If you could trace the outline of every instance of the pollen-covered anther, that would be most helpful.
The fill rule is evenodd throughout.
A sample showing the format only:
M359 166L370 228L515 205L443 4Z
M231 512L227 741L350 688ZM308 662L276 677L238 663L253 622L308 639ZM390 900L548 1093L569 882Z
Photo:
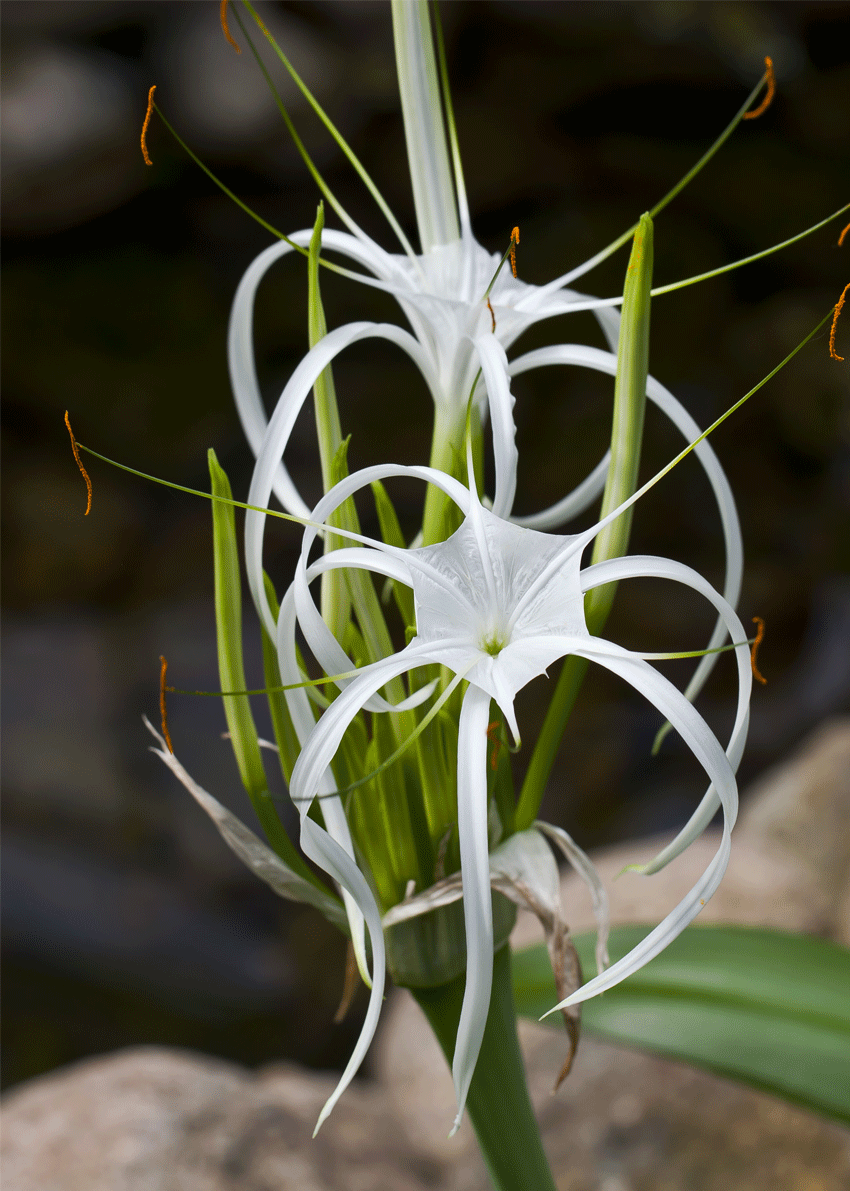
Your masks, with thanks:
M90 511L92 503L92 485L88 474L81 460L78 446L70 424L68 411L66 409L64 417L65 423L70 436L74 457L85 482L87 490L87 506L84 515L88 515Z
M140 142L142 152L145 163L149 166L153 165L147 148L146 137L153 110L154 102L154 93L156 89L156 85L152 85L149 91L148 103L141 133Z
M763 619L758 616L754 616L752 621L757 627L757 633L751 649L751 667L753 675L757 681L763 684L767 684L767 679L760 673L757 663L757 652L765 634L765 624Z
M520 242L520 231L518 226L515 226L512 231L510 245L510 261L513 278L517 279L516 254L516 247Z
M850 283L844 289L840 298L835 307L829 337L829 354L832 359L839 361L843 361L844 357L840 356L835 349L835 343L838 320L844 306L847 293L850 288Z
M227 41L235 50L239 54L241 54L241 48L232 36L229 29L227 18L227 14L228 0L221 0L220 9L220 19L222 30Z
M486 304L491 316L491 330L495 335L496 329L496 318L489 297L486 300Z
M850 223L848 223L843 229L840 234L838 239L837 244L840 248L843 244L845 239L850 231Z
M759 106L755 109L744 114L743 119L748 120L757 118L763 114L770 105L774 97L775 91L775 77L772 59L767 55L764 60L766 73L767 90L764 98Z
M358 978L359 974L353 946L349 940L347 951L343 990L339 1006L334 1016L334 1024L340 1024L346 1016L358 987Z
M168 663L165 657L161 654L160 659L161 666L160 675L160 707L162 734L166 742L170 753L174 753L167 722L166 681Z
M493 744L493 750L491 756L491 769L495 772L498 767L498 758L500 750L502 746L502 740L496 733L500 726L500 721L495 721L487 725L486 736Z

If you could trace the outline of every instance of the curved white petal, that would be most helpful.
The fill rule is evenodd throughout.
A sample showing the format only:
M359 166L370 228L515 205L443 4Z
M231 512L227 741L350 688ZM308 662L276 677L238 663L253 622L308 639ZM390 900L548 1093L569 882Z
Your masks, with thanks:
M752 684L750 654L743 625L732 607L698 572L686 566L664 558L649 556L627 556L591 566L582 572L582 590L633 577L656 577L674 580L692 588L709 600L719 612L721 624L732 640L739 642L735 652L738 671L738 698L736 716L726 753L733 771L737 772L746 742L749 724L749 706ZM712 784L684 828L652 861L633 870L648 875L660 870L684 851L710 824L720 804L717 792Z
M324 712L319 722L304 744L292 772L290 786L292 798L301 807L308 807L321 788L323 779L349 725L376 692L389 681L414 668L439 660L435 650L429 646L418 645L414 642L399 653L362 668L357 678L350 683Z
M717 853L703 874L687 895L647 937L620 960L549 1011L579 1003L613 986L643 966L669 944L694 918L719 885L728 863L730 848L730 833L737 815L738 799L734 775L724 752L706 723L677 688L645 662L609 643L593 640L595 644L572 650L618 674L648 698L674 726L705 770L718 793L724 814L723 832Z
M253 315L256 292L267 271L274 263L294 250L290 243L279 240L257 256L245 272L236 291L229 320L227 346L229 371L237 411L246 437L255 456L259 454L268 421L257 378L253 344ZM354 260L380 279L387 280L396 270L393 258L373 242L363 243L352 236L327 228L322 237L323 247L334 250ZM307 510L282 463L275 474L274 491L282 504L298 515L307 516ZM289 240L302 247L308 247L313 234L312 229L303 229L292 234Z
M466 940L466 982L452 1066L452 1070L458 1111L452 1132L459 1127L469 1087L478 1057L487 1019L492 985L493 953L493 931L488 840L486 760L489 695L471 686L465 695L460 716L458 746L458 827L464 895L463 899Z
M707 440L702 440L694 450L712 487L720 516L726 551L726 572L723 593L727 601L734 606L739 599L743 570L743 543L735 501L727 479L713 448ZM512 377L534 368L557 364L585 366L616 376L617 354L582 345L564 344L529 352L511 363L510 370ZM701 434L699 426L672 393L651 376L647 379L647 397L665 413L689 443ZM717 654L707 654L699 663L685 691L686 697L692 701L703 687L717 660ZM722 643L726 633L719 619L706 648L714 650ZM619 320L603 315L599 320L609 340ZM545 528L553 528L548 521ZM545 516L554 510L536 516Z
M514 398L510 391L508 362L504 349L493 334L480 334L473 337L472 341L478 356L487 393L492 430L496 477L493 510L495 515L507 519L510 515L516 491L518 454L515 442L516 429L513 417Z
M305 571L302 566L297 567L293 586L296 616L310 648L325 673L330 675L347 673L355 669L354 663L341 647L321 616L309 592L309 583L319 575L333 569L356 568L383 573L410 585L410 575L400 562L374 550L352 549L332 553L323 557ZM373 696L365 706L366 710L374 712L402 712L416 707L429 698L436 683L429 683L407 698L394 704L378 696ZM336 684L341 690L352 679L340 679Z
M383 997L385 978L385 956L383 934L379 910L370 889L355 863L343 848L304 811L301 817L300 844L305 855L333 877L347 894L356 903L366 920L372 945L372 986L366 1017L357 1043L335 1090L322 1109L314 1133L314 1137L357 1071L370 1045L376 1029Z
M469 490L455 479L428 466L376 465L363 469L343 479L321 498L313 511L311 522L306 528L303 537L299 566L304 568L317 536L329 518L347 499L376 481L392 478L411 478L421 480L440 488L468 517L471 499ZM348 540L356 541L396 561L406 572L405 583L411 584L411 571L426 575L448 595L454 594L446 576L428 563L427 552L420 549L401 549L361 534L329 529L325 532L338 534Z
M276 635L279 669L283 686L300 683L304 677L299 668L295 646L295 620L294 593L290 587L281 604ZM331 771L328 767L321 779L318 792L322 797L322 813L328 833L350 857L354 856L353 844L341 800L336 794L336 784ZM295 687L283 693L300 744L303 748L316 726L310 700L304 688ZM369 983L366 953L363 912L346 888L342 886L342 894L351 930L352 940L358 968L365 982Z
M309 582L325 570L350 565L378 572L411 585L411 568L428 576L445 597L453 598L455 594L444 576L428 564L418 551L400 549L360 534L345 532L343 537L363 543L366 549L336 550L308 568L307 559L321 526L344 501L374 481L397 477L416 478L436 485L458 504L464 514L469 510L470 496L468 489L452 478L425 466L401 467L390 465L377 465L345 478L319 501L302 539L302 551L296 570L296 581L287 597L288 602L286 623L279 618L277 634L279 652L291 651L294 659L294 617L296 612L311 648L327 674L344 673L353 669L353 665L323 620L309 592ZM390 704L377 695L367 705L373 711L401 711L419 705L433 690L429 684L397 704Z
M409 333L391 324L361 322L347 325L330 332L302 359L286 386L271 418L256 463L249 492L248 503L264 509L268 504L278 467L297 417L317 378L341 351L359 341L372 338L385 339L406 351L428 381L428 364L420 345ZM263 587L262 572L262 546L266 514L255 510L248 510L245 522L245 544L248 581L255 604L270 634L274 636L274 624ZM299 511L295 515L306 516Z

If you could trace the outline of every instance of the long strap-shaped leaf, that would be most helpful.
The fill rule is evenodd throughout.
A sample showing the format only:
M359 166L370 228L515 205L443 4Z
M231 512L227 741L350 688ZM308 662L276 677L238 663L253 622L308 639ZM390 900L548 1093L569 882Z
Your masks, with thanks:
M238 554L233 506L214 499L212 506L214 535L215 601L219 667L222 691L247 690L242 653L241 589ZM223 703L234 752L242 780L258 818L273 849L295 873L326 893L326 887L309 868L294 846L280 820L270 794L258 743L258 736L247 696L224 696ZM209 450L209 465L213 495L230 501L232 494L227 475L218 463L214 450Z
M850 950L820 939L757 928L709 925L689 927L657 958L602 997L583 1003L583 1028L592 1034L693 1064L761 1088L827 1116L850 1123ZM548 1011L557 999L546 947L538 946L516 954L512 973L519 1016L535 1018ZM609 945L614 961L633 947L648 933L645 926L623 926L612 931ZM574 939L584 970L591 970L594 934Z

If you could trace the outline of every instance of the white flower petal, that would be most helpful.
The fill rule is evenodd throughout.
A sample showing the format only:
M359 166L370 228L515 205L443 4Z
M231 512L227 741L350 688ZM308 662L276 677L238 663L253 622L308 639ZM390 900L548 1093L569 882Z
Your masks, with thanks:
M282 685L300 683L303 679L298 663L295 646L295 619L294 594L290 588L281 605L277 629L278 662ZM327 831L351 858L355 855L347 821L341 801L336 793L336 784L329 766L321 777L317 792L321 796L323 815ZM316 726L309 696L304 688L295 687L283 693L299 742L303 748ZM352 941L358 968L365 982L369 983L366 955L364 917L354 898L344 887L342 893L351 930Z
M646 938L624 957L554 1008L561 1009L581 1002L615 985L648 962L673 940L697 914L719 885L728 862L730 846L730 833L737 815L738 799L734 775L725 754L707 724L677 688L645 662L609 643L594 639L594 645L575 650L577 654L604 666L622 677L648 698L674 726L705 770L719 795L724 814L723 833L718 851L703 875L683 900Z
M253 322L254 304L257 288L271 265L294 250L287 241L279 241L264 250L247 269L238 286L231 310L228 331L228 361L235 404L247 439L255 456L259 454L268 422L257 378L253 344ZM322 246L344 254L366 268L378 278L389 279L396 271L393 257L371 241L365 244L343 233L327 229L323 233ZM296 515L307 516L308 510L281 462L275 475L274 490L281 503ZM303 247L308 247L313 234L312 229L305 229L291 234L290 240Z
M726 574L723 593L728 603L734 606L739 598L743 571L743 544L735 501L725 474L710 443L704 439L694 450L713 489L723 529L726 553ZM616 351L608 352L582 345L564 344L530 352L511 363L510 372L514 376L535 368L557 364L581 366L616 375L617 361ZM676 398L651 375L647 382L647 397L666 414L688 442L694 441L701 433L699 426ZM686 689L686 696L691 700L696 698L717 661L717 654L707 654L699 663ZM620 316L601 310L598 314L607 338L615 338ZM706 648L713 650L723 643L725 633L723 622L719 619ZM540 518L545 518L546 528L552 528L556 523L549 518L559 506L555 506L534 518L524 518L522 524L540 523Z
M362 668L359 676L348 685L327 709L304 744L291 775L290 788L293 800L299 807L308 806L320 789L322 779L334 756L348 727L376 691L392 679L418 666L429 664L435 660L433 648L411 645L399 653Z
M301 816L301 847L305 854L333 877L360 909L368 926L373 953L372 986L366 1017L357 1043L335 1090L322 1109L314 1133L314 1137L355 1074L363 1060L374 1035L380 1013L385 983L385 951L380 915L372 893L355 862L339 844L314 821L307 817L305 809Z
M504 349L493 333L475 335L472 340L479 359L488 397L493 439L496 479L493 512L496 516L506 519L510 516L516 491L518 455L515 443L516 429L513 417L514 398L510 390L508 363Z
M253 475L247 503L262 508L267 507L277 471L296 419L317 378L341 351L358 341L375 338L394 343L408 353L428 381L428 364L420 346L409 333L393 325L362 322L350 324L330 332L302 359L283 391L263 439ZM274 625L265 595L262 579L262 547L266 514L255 510L248 510L245 522L245 546L248 579L255 605L263 618L270 636L274 634ZM305 516L300 510L296 516Z
M584 590L610 582L633 577L656 577L675 580L699 592L717 608L724 631L739 644L735 652L738 671L738 699L736 716L726 753L733 771L737 771L745 747L749 723L749 706L752 684L752 673L749 647L743 625L731 605L695 570L670 560L649 556L629 556L588 567L582 576ZM649 875L660 870L684 851L709 825L720 805L717 793L712 784L707 791L695 813L673 841L648 864L634 867L634 871Z
M465 988L452 1067L458 1112L452 1132L459 1127L466 1099L483 1038L491 995L493 958L493 931L488 842L487 793L487 730L490 696L470 686L465 695L460 716L458 747L458 831L464 892L464 914L467 959Z

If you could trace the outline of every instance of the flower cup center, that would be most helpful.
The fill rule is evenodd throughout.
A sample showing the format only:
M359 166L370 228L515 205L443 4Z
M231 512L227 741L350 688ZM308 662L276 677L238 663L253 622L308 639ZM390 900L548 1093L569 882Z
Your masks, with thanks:
M504 631L494 630L481 637L480 648L486 653L494 657L498 656L508 643L508 639L507 635Z

